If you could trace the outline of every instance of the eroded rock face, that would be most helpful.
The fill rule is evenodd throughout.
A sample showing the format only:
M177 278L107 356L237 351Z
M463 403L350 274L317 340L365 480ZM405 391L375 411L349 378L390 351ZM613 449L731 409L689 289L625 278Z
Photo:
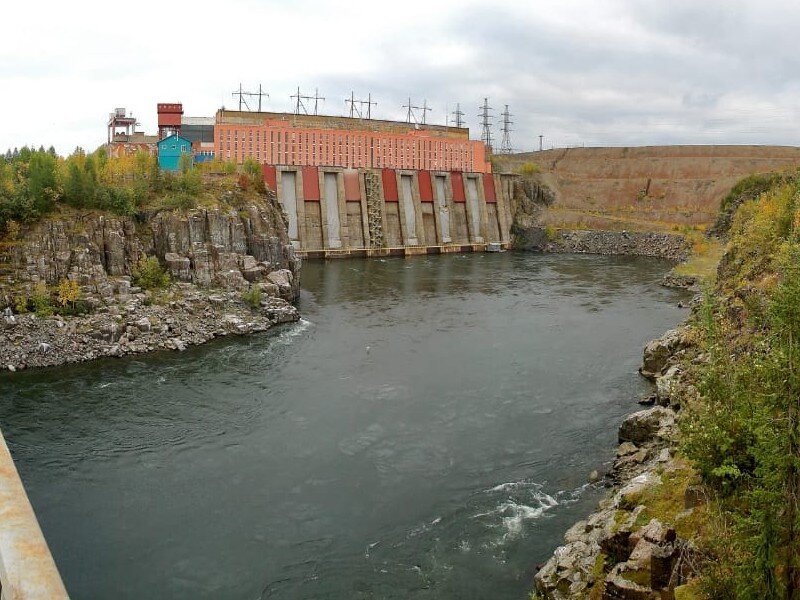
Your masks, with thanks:
M252 205L242 212L219 208L187 212L164 211L150 217L146 223L137 225L135 219L92 214L79 218L46 220L26 232L21 241L12 246L6 277L0 283L0 294L7 296L5 304L10 304L10 288L21 286L31 287L40 281L52 286L67 278L78 282L85 296L108 299L114 294L120 277L129 276L142 256L156 256L175 281L190 282L202 287L242 290L251 284L266 280L271 272L286 270L291 276L288 290L282 292L282 298L293 300L298 290L299 261L290 242L278 206L266 199L263 205Z
M268 274L277 270L286 270L294 276L299 270L299 262L287 237L284 223L273 207L252 205L243 213L221 209L194 211L184 215L176 212L159 213L148 223L152 236L152 252L164 261L174 279L204 286L215 286L227 289L243 289L254 283L266 280ZM297 288L290 286L292 291L284 296L292 300Z

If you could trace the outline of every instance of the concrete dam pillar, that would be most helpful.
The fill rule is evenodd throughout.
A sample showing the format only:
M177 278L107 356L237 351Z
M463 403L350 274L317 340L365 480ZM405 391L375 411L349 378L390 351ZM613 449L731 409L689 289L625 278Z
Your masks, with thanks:
M470 241L473 243L483 243L484 239L483 234L481 208L478 189L478 178L473 176L466 177L467 209L469 220L469 225Z
M413 246L419 245L417 234L416 221L416 213L414 204L413 187L413 177L410 175L401 175L400 180L401 184L400 188L401 192L400 196L400 200L403 209L402 214L404 218L401 224L403 229L405 244Z
M297 205L297 181L296 172L292 171L281 171L280 192L279 199L288 217L288 234L293 243L300 243L298 224Z
M452 243L452 239L450 233L450 214L446 192L446 177L443 175L435 175L435 187L436 205L438 214L440 242L444 244Z
M326 227L324 231L327 232L326 247L334 249L341 248L342 244L341 239L341 226L339 210L338 177L337 173L324 172L323 177L323 182L325 211Z

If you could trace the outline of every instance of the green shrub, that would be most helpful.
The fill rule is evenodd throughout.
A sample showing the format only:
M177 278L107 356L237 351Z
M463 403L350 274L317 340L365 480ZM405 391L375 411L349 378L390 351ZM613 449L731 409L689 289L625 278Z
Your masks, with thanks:
M189 210L195 208L197 205L197 199L188 193L182 192L178 192L168 195L163 199L162 204L165 208L173 210Z
M242 292L242 299L246 302L253 308L259 308L261 304L262 298L262 292L261 288L257 285L253 284L246 290Z
M531 162L527 162L519 167L519 173L524 176L529 176L541 173L541 169L538 164Z
M169 285L170 281L169 273L162 267L156 257L151 257L147 258L142 258L135 267L132 272L133 282L138 286L147 290L157 290L162 289Z
M53 309L49 290L44 282L40 282L35 286L31 296L32 307L37 316L43 317L52 315Z

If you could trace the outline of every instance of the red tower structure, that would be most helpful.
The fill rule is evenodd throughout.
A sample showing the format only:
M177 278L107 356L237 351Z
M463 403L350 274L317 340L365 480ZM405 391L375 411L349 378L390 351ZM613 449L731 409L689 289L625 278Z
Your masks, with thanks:
M181 103L157 103L159 139L166 137L173 134L180 134L183 109Z

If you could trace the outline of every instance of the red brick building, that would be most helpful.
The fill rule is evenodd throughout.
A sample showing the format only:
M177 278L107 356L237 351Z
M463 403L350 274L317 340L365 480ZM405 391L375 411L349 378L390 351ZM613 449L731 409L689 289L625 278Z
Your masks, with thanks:
M484 144L479 141L469 140L469 129L430 125L418 125L399 122L338 117L219 110L216 115L215 130L215 151L218 158L240 162L250 157L263 164L293 166L324 166L348 168L381 168L482 173L491 173L491 168Z

